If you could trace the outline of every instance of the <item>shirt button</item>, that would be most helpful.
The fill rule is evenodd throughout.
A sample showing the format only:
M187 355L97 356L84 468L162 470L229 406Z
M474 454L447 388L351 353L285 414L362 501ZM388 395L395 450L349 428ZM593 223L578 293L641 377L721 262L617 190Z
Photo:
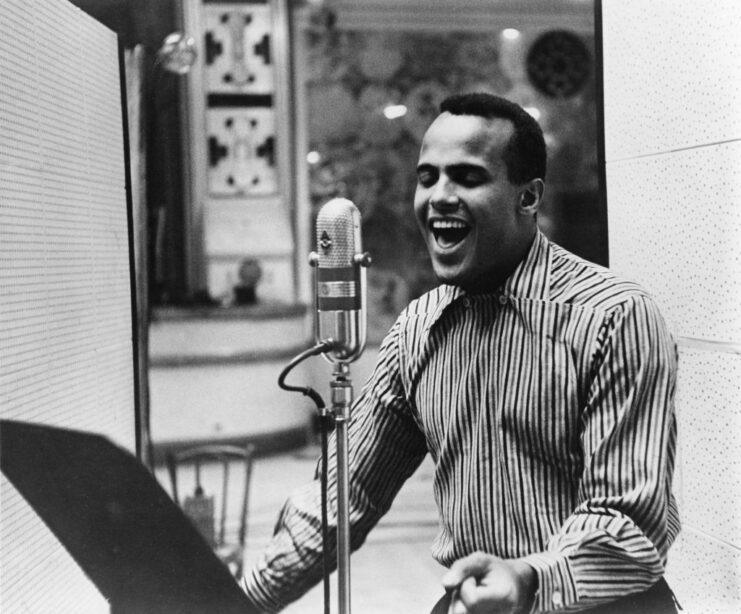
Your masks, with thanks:
M465 297L462 302L465 308L468 309L471 307L471 300L467 297Z
M560 591L554 591L552 597L552 605L556 608L560 608L563 604L563 599L562 595Z
M503 295L499 295L498 299L499 303L499 304L503 306L507 304L508 300L507 296Z

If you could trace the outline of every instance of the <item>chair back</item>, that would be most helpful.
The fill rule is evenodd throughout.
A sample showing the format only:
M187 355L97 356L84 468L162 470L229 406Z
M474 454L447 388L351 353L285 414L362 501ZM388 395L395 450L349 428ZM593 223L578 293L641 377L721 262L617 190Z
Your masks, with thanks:
M236 563L236 569L232 568L233 575L241 575L241 564L246 538L250 487L255 447L251 444L241 446L218 444L206 444L179 451L167 452L166 459L173 499L185 512L210 544L217 552L231 548L229 560ZM192 496L181 496L187 492L185 484L192 486ZM237 529L234 539L233 524L236 519ZM229 514L236 511L236 517ZM190 476L186 482L186 474Z

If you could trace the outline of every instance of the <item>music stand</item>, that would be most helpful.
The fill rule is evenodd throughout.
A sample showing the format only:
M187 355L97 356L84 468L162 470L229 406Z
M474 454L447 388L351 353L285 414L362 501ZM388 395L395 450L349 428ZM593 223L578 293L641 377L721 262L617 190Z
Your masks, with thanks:
M183 614L210 612L231 613L252 611L250 602L210 547L147 469L132 455L100 435L8 420L0 420L0 468L60 541L110 604L112 614L172 613Z

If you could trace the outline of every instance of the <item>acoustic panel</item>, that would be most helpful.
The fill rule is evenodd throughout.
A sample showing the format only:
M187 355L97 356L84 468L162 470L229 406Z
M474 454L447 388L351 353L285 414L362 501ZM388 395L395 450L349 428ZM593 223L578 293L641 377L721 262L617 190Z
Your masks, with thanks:
M670 552L666 576L667 580L683 610L681 614L738 614L741 597L741 590L739 586L738 571L741 567L741 551L735 546L709 537L704 533L691 529L685 529Z
M72 428L104 434L132 452L136 446L133 328L125 163L117 36L71 4L59 0L4 0L0 5L0 244L0 415L5 418ZM81 612L108 611L108 604L4 476L0 480L2 526L0 530L0 610L11 612Z
M15 0L2 4L0 116L4 119L0 152L0 262L2 361L0 373L4 417L54 423L104 433L130 449L134 447L131 294L121 99L118 69L118 46L116 36L73 6L49 0L33 3L33 18L26 3Z
M741 162L741 115L738 102L741 97L738 28L741 23L741 4L732 0L704 3L688 0L645 2L638 0L601 0L602 18L605 147L611 267L642 283L656 297L680 344L677 408L679 423L678 471L675 486L684 528L669 554L668 579L686 613L740 612L739 567L738 478L739 366L741 271L738 167Z
M741 316L738 306L741 295L741 253L738 248L741 243L741 186L737 179L737 169L741 167L741 141L668 154L607 163L609 249L611 267L629 278L642 283L659 302L663 313L675 333L682 336L725 342L741 343Z
M741 510L741 453L737 444L738 435L741 430L741 407L738 403L741 378L741 355L729 352L709 351L680 345L677 396L678 429L680 434L675 485L682 523L685 528L693 528L730 544L741 544L741 518L736 514L729 514L728 510Z
M715 0L711 3L688 0L627 0L611 1L603 0L602 4L603 20L605 111L605 154L607 161L703 145L741 138L741 64L738 60L741 47L738 31L741 27L741 4L734 0Z

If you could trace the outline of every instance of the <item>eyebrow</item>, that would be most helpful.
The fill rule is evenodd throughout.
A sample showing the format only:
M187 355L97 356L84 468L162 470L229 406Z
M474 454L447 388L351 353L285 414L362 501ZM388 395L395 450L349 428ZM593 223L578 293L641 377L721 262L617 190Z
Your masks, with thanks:
M471 163L460 163L448 166L447 168L453 171L468 171L472 170L477 171L483 171L488 173L487 169L484 165Z
M471 170L488 172L485 166L479 164L467 163L456 163L444 167L445 171L462 172L469 171ZM421 163L416 168L417 173L430 170L437 170L438 167L429 163Z

